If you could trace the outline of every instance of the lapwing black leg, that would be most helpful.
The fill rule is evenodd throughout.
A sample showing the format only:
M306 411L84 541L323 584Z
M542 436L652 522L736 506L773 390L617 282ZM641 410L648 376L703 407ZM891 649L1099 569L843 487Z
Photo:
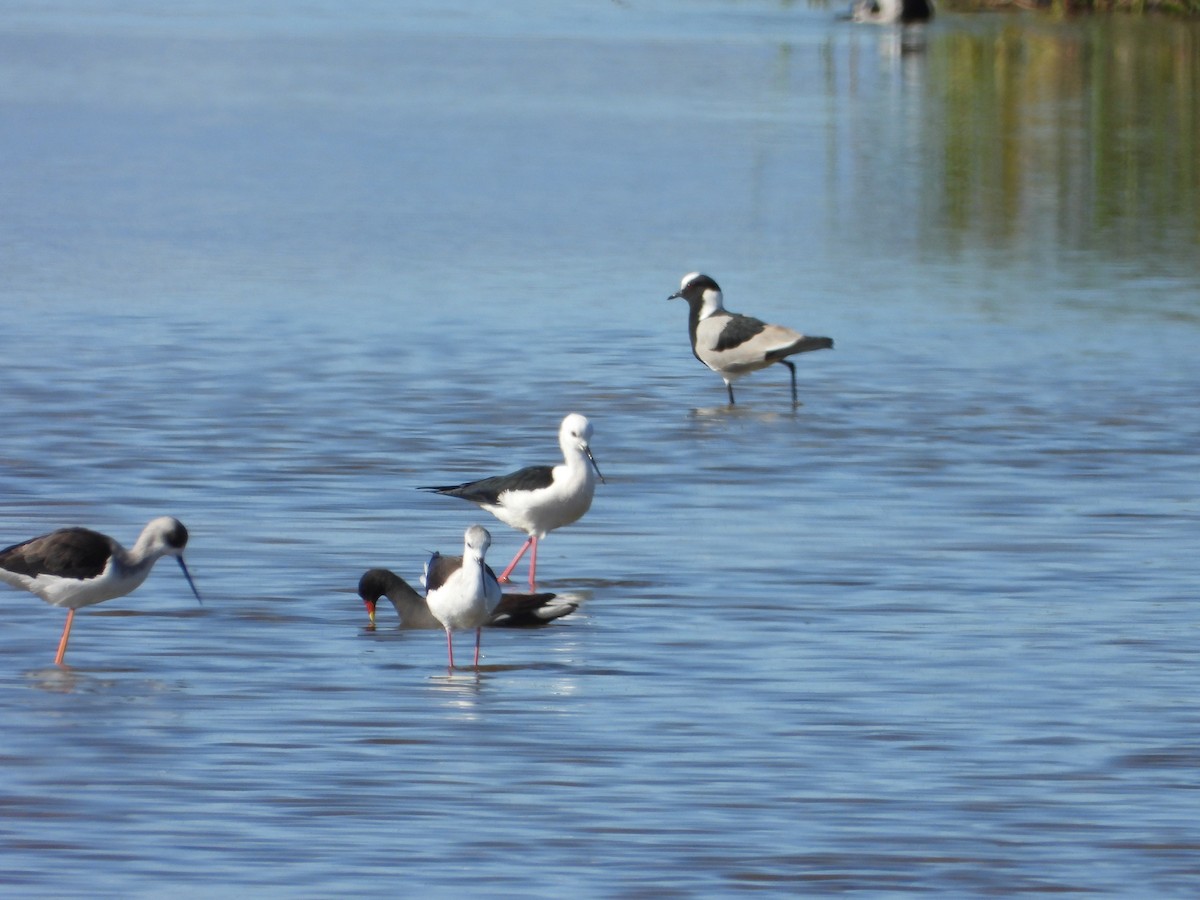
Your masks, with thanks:
M779 361L789 369L791 378L791 386L793 405L798 405L798 399L796 383L795 365L788 360L784 359Z

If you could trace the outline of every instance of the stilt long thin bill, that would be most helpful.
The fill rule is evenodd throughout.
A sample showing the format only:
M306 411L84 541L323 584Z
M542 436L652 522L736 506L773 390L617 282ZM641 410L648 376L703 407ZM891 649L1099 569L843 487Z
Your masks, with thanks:
M586 455L597 475L602 483L606 482L589 448L585 450Z
M183 559L182 556L176 556L177 561L184 575L186 580L197 599L202 606L202 600Z

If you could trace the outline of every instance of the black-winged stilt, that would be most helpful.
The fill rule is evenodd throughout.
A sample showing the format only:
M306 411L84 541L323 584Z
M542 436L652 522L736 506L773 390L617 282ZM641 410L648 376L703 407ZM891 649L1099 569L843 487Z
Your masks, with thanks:
M31 592L49 604L68 608L68 614L55 659L55 665L62 665L76 610L129 594L143 583L157 560L164 556L174 556L198 601L200 597L182 557L189 533L180 521L171 517L158 517L147 524L131 549L127 550L111 537L85 528L69 526L0 550L0 581Z
M593 427L583 415L572 413L564 418L559 429L559 441L565 462L556 466L530 466L508 474L450 486L427 486L420 489L460 498L475 503L504 523L526 533L528 537L512 561L498 577L501 582L507 581L525 552L532 548L529 572L530 591L536 590L536 565L538 541L552 531L575 522L587 512L593 499L596 478L604 480L590 450Z
M501 589L494 573L486 564L485 556L491 542L491 535L482 526L472 525L466 531L464 537L464 552L462 557L447 557L435 552L427 564L425 573L426 601L430 611L446 631L450 669L454 667L452 636L453 631L475 629L476 633L474 664L478 667L482 625L490 619L501 598Z

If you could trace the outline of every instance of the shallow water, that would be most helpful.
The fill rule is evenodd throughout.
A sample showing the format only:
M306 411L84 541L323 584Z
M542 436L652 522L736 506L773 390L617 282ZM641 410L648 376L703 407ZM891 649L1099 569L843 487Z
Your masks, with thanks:
M165 18L134 2L91 16L8 2L0 35L0 253L4 256L0 545L67 524L89 524L129 543L152 515L181 517L203 606L168 562L136 594L81 613L64 670L50 665L63 614L15 591L3 591L0 878L21 895L286 894L690 895L753 892L979 894L1054 891L1190 897L1200 888L1196 597L1199 275L1196 27L942 16L909 53L890 30L851 28L827 9L765 3L520 4L487 14L443 4L344 12L316 2L298 13L196 2ZM581 611L542 630L488 630L481 669L447 672L441 635L367 624L353 586L364 569L383 564L414 581L428 550L454 551L473 520L493 531L492 563L506 563L521 537L467 505L414 488L554 460L557 423L571 409L591 417L604 483L588 516L541 546L542 588L582 598ZM740 381L737 408L687 350L684 308L663 300L695 268L719 279L730 307L836 338L837 349L798 360L803 406L792 410L782 368Z

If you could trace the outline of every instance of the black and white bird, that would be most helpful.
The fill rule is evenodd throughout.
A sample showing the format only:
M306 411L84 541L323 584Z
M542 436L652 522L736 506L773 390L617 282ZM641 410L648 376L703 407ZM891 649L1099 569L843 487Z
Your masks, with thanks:
M592 502L597 477L603 479L590 449L593 428L586 417L573 412L564 418L559 428L559 441L565 462L556 466L543 465L526 467L512 473L449 486L426 486L419 489L459 498L475 503L507 525L526 533L528 537L512 561L499 576L500 582L506 582L527 550L532 549L529 571L530 591L536 591L537 542L552 531L575 522L587 512Z
M394 572L385 568L373 568L364 573L359 582L358 593L367 609L371 627L375 625L377 604L382 598L390 601L398 613L401 627L414 629L441 628L441 624L430 610L426 599ZM505 593L485 625L517 628L542 625L575 611L580 606L577 601L561 598L553 593Z
M904 24L930 21L934 15L934 0L854 0L848 18L857 23L886 24Z
M68 614L55 659L55 665L62 665L76 610L129 594L142 584L158 559L167 555L175 558L195 596L201 600L182 556L189 534L181 522L171 517L160 517L148 522L131 549L127 550L111 537L82 527L68 527L10 546L0 552L0 581L32 593L51 605L68 608Z
M481 627L491 618L501 599L501 589L494 573L484 560L492 537L482 526L473 525L466 529L464 537L464 552L462 557L447 557L435 552L427 564L425 572L426 600L430 611L446 632L450 669L454 668L452 635L454 631L475 629L476 635L474 663L478 667L481 638Z
M787 357L800 353L834 347L830 337L807 336L784 326L769 324L755 318L724 310L722 291L712 277L699 273L690 273L682 279L680 289L667 299L683 299L689 304L689 331L693 352L697 359L722 377L726 385L730 404L735 404L732 382L745 375L780 362L790 370L793 403L798 404L794 364Z

